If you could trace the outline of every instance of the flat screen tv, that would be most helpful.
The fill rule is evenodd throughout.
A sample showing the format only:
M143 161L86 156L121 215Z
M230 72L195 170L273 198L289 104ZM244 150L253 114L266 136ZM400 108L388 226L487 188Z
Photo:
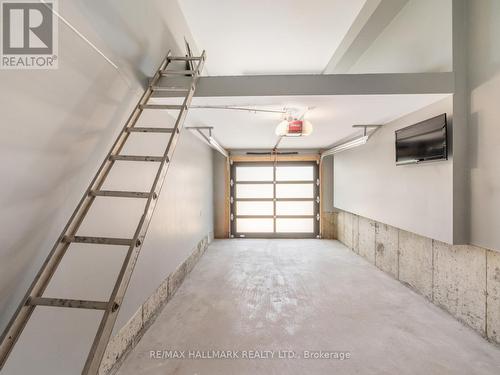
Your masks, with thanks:
M396 144L396 164L398 165L430 161L445 160L448 158L447 136L447 122L446 113L435 117L404 128L400 129L395 132Z

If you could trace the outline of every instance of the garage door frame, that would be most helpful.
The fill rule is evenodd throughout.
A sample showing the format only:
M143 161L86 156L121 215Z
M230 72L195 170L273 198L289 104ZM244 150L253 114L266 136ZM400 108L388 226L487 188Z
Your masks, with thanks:
M286 162L234 162L231 164L230 177L230 222L231 238L319 238L320 224L319 226L320 212L320 191L319 166L317 161L288 161ZM273 198L253 198L237 199L236 196L236 169L241 166L248 167L256 167L269 166L273 167L273 181L250 181L238 182L241 184L273 184ZM276 233L276 220L281 218L313 218L314 232L298 233ZM277 184L303 184L308 183L313 184L313 198L276 198L276 188ZM313 180L302 181L288 180L281 180L277 181L276 176L277 167L282 167L285 166L313 166ZM241 233L237 232L237 226L236 222L238 218L273 218L273 232L261 232ZM280 201L312 201L314 209L313 215L276 215L276 203ZM258 202L273 201L273 215L250 215L242 216L237 214L237 201L253 201Z

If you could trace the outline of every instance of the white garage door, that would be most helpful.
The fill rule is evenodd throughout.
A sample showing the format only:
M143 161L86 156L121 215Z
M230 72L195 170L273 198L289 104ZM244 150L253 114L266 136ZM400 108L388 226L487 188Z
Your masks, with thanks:
M310 238L317 237L319 233L319 190L318 165L314 162L280 163L275 164L271 163L234 163L231 170L231 236L236 237L267 238Z

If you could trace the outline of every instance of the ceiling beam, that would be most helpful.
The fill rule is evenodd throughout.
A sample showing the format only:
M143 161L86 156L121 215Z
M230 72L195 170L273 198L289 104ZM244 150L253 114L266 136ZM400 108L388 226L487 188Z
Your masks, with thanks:
M320 95L390 95L413 94L440 94L453 93L454 85L454 75L450 71L440 73L399 73L375 74L283 75L231 76L200 77L195 92L195 97L226 97L249 96L297 96ZM174 86L181 86L191 80L188 76L181 78L175 78L175 82L170 78L160 80L159 86L163 87ZM185 95L176 91L155 91L153 97L177 97Z
M323 73L328 74L336 73L334 74L346 73L359 59L386 27L396 16L406 4L409 0L367 0L353 23L327 65Z

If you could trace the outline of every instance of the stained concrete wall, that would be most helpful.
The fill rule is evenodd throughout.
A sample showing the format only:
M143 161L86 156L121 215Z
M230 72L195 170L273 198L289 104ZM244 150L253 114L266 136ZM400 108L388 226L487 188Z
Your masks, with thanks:
M433 300L437 305L441 306L479 332L484 335L486 328L486 304L485 300L486 290L486 250L472 246L453 246L436 241L433 245L433 255L434 277Z
M337 228L339 235L338 239L348 247L385 272L396 278L476 331L493 342L500 343L500 253L475 246L465 245L451 245L422 236L347 212L343 211L338 213ZM360 238L357 250L355 247L355 237ZM360 224L352 226L356 222Z
M363 217L359 217L353 221L357 222L357 228L354 228L354 237L357 238L357 242L355 239L355 248L357 246L357 253L362 256L368 260L372 263L375 263L375 229L374 231L375 223L371 220L367 219Z
M398 260L399 242L399 230L391 226L383 224L375 223L375 260L377 267L388 273L394 277L399 279L399 264Z
M432 251L432 240L407 231L400 231L399 236L399 280L407 284L417 290L428 298L432 298L432 288L433 290L432 280L433 276L432 271L432 264L433 260Z
M59 2L61 15L88 38L117 65L116 69L64 24L59 23L59 69L51 71L0 71L0 97L3 120L0 125L3 134L9 135L0 138L0 154L4 160L16 160L0 165L4 183L0 185L1 200L0 227L3 244L0 253L0 329L3 329L78 202L144 88L145 84L169 49L176 53L184 53L184 35L196 49L176 1L138 2L131 0ZM212 192L212 151L187 131L182 133L170 170L114 332L126 323L171 271L184 261L198 242L213 231ZM38 308L2 374L25 374L30 373L79 374L99 321L101 312L65 309ZM107 300L126 249L116 246L96 246L73 244L45 294L54 297ZM131 236L144 202L123 198L98 198L78 234ZM151 184L155 163L116 163L105 188L121 190L142 190ZM123 153L157 154L165 145L165 136L133 134ZM171 125L174 117L164 112L157 112L144 119L143 125L153 124Z

